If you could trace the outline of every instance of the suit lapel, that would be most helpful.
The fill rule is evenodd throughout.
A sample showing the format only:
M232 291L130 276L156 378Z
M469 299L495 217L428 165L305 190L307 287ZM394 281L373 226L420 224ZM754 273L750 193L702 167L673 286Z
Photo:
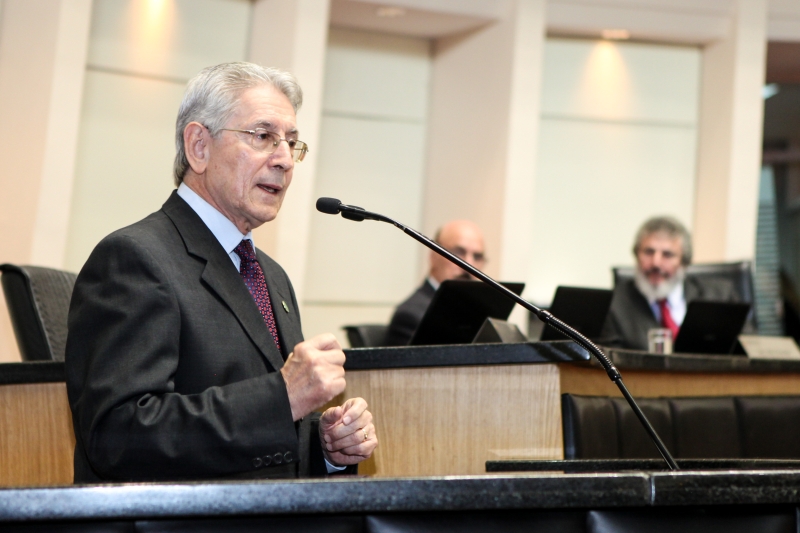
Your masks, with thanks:
M162 209L172 221L184 241L188 253L205 260L206 264L201 276L202 280L218 295L234 314L248 335L274 369L278 371L283 365L283 360L261 315L255 302L232 262L212 233L205 225L200 218L174 191Z

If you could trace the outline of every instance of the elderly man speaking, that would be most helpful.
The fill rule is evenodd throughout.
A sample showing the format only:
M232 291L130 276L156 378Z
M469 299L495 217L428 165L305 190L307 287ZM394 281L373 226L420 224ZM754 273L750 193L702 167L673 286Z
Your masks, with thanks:
M291 183L293 167L309 150L299 137L295 114L302 101L301 89L290 73L246 63L229 63L205 69L189 82L177 117L175 175L177 188L158 212L101 240L79 274L71 301L66 356L68 392L76 435L75 482L277 477L334 473L370 457L377 444L372 417L363 398L351 399L317 417L311 412L344 391L344 355L334 335L324 334L303 342L297 302L289 279L281 267L252 244L252 230L276 217Z

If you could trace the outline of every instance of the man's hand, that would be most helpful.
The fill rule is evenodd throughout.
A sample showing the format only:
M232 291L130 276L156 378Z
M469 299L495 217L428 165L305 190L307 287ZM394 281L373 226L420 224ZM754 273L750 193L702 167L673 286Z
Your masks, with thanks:
M367 409L367 402L361 398L354 398L346 401L343 405L325 410L320 419L319 428L321 443L326 459L331 463L338 466L353 465L369 458L378 444L378 440L372 420L372 415Z
M284 378L294 421L298 420L344 391L345 387L344 368L345 356L336 338L331 334L323 334L301 343L297 344L280 371Z

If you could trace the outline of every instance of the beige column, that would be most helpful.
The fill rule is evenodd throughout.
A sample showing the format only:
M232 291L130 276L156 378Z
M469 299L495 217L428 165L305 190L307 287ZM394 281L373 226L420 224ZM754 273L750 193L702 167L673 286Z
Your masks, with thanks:
M458 218L471 219L481 226L485 232L490 260L486 269L490 275L507 280L524 281L529 271L529 245L532 241L532 213L539 119L542 58L545 39L545 0L517 0L503 19L468 34L440 40L435 44L428 138L427 180L424 199L423 228L429 235L446 220Z
M695 262L727 261L754 258L763 120L763 106L762 89L765 74L766 36L768 0L735 0L736 11L728 35L723 39L706 46L703 52L703 65L696 198L694 221Z
M468 218L479 224L485 232L490 260L486 270L493 276L524 278L528 271L526 243L530 242L531 218L539 113L539 99L545 28L545 0L518 0L503 19L470 33L437 41L434 50L428 141L427 179L424 198L423 229L430 234L445 221L456 218Z
M301 139L310 145L310 153L303 162L296 165L293 180L277 220L264 225L254 232L258 245L279 262L291 277L299 302L302 300L310 231L310 218L315 211L313 194L322 108L323 86L329 15L329 0L298 0L290 2L279 0L257 0L254 5L249 60L256 63L288 70L296 76L303 90L305 102L297 116Z
M73 181L81 98L91 15L91 0L3 0L0 22L0 159L3 163L0 178L0 261L62 267L66 245L66 232ZM4 302L0 302L0 362L19 359Z

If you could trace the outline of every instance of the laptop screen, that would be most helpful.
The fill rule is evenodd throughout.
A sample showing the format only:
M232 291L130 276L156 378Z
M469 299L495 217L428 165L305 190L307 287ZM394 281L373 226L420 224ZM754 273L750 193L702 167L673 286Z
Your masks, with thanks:
M688 303L687 310L685 317L673 346L673 352L701 354L730 354L735 346L736 339L745 323L750 307L750 303L699 301L695 300Z
M558 286L549 311L555 316L589 338L599 338L604 322L612 301L613 291L604 289L585 288ZM542 341L563 340L568 338L549 326L545 326L540 339Z
M507 319L513 309L515 302L489 285L479 281L447 280L441 283L411 340L409 345L470 344L487 318ZM525 283L502 282L501 284L519 296L522 291Z

